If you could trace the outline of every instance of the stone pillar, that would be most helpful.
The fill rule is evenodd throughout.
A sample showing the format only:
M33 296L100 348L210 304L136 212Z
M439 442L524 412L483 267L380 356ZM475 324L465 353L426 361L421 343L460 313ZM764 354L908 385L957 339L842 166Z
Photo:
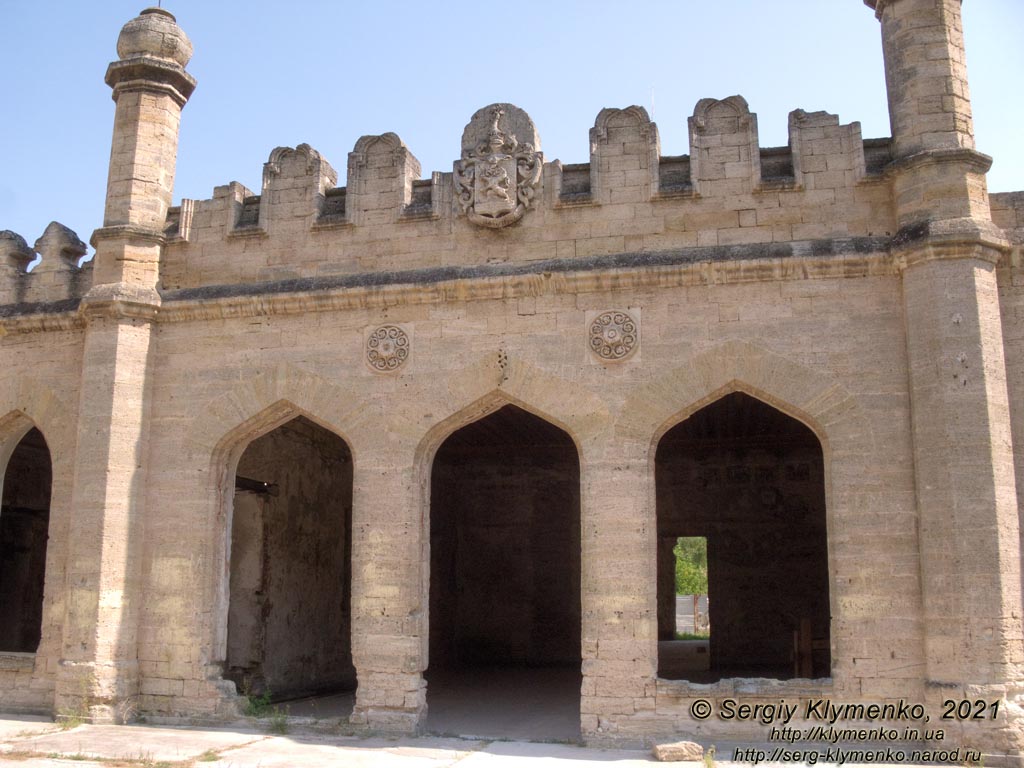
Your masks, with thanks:
M1008 245L991 221L985 179L990 159L974 150L959 0L866 0L881 20L894 145L893 184L900 229L894 241L894 255L902 265L919 522L928 702L934 723L945 699L1003 699L997 720L943 723L946 745L981 749L986 764L1020 764L1024 740L1022 711L1022 649L1019 529L1003 342L995 266Z
M654 713L657 663L656 517L654 503L654 475L647 458L648 443L620 435L607 433L582 446L581 468L582 504L582 655L581 732L586 742L596 744L614 740L644 741L643 728Z
M56 712L101 722L131 720L140 688L136 640L141 600L141 551L143 532L152 323L161 301L157 289L164 223L170 202L175 168L180 112L196 83L184 70L193 48L169 12L151 7L124 26L117 43L120 60L110 65L105 80L112 88L116 108L104 226L92 235L95 248L94 287L85 295L80 310L86 323L70 535L67 612L61 665L56 694Z
M417 471L413 465L414 445L386 444L387 434L376 435L377 445L354 446L354 483L352 541L352 648L358 683L352 723L377 731L412 732L421 727L426 711L426 690L423 673L427 665L428 644L427 623L429 550L424 541L423 515L429 516L429 510L420 508L424 493L418 492Z

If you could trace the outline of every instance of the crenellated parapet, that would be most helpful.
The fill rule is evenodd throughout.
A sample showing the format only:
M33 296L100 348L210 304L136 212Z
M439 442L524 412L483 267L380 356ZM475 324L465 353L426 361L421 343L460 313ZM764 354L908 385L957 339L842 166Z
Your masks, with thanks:
M54 220L30 248L22 236L7 230L0 232L0 305L23 304L46 304L81 298L92 285L92 261L79 266L80 259L87 254L87 246L71 229ZM29 267L38 257L39 261L30 270Z
M161 286L171 289L377 271L569 257L696 246L786 242L857 235L876 236L895 233L890 183L885 171L892 159L889 139L862 140L859 123L841 124L837 115L795 110L789 120L788 146L760 148L756 116L741 96L699 101L689 122L690 153L662 156L658 127L642 106L602 109L590 131L590 162L575 164L544 160L538 130L526 112L511 103L492 104L477 111L466 126L452 172L436 172L422 180L420 162L394 132L360 137L347 160L347 184L341 187L331 164L309 145L275 148L264 167L262 187L257 194L235 181L215 189L211 200L186 200L170 210L164 230L167 243L161 265Z

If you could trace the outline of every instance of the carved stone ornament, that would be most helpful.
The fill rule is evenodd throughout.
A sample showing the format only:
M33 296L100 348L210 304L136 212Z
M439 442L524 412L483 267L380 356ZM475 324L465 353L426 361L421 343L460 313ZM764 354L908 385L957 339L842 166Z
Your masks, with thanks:
M377 327L369 336L366 343L366 354L368 363L375 371L388 372L396 370L404 364L408 358L410 351L410 341L408 336L402 328L392 325Z
M606 360L622 360L634 351L639 339L637 322L629 313L622 311L609 311L600 314L591 321L589 331L589 342L591 351L600 358Z
M519 221L530 207L541 184L544 158L539 150L539 137L528 114L512 104L495 104L477 111L464 131L462 142L462 159L454 164L455 187L460 211L474 224L490 228L502 228Z

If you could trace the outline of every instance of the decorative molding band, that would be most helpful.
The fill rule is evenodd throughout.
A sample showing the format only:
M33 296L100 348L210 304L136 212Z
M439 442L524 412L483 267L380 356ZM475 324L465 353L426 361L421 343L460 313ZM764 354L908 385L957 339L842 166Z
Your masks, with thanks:
M889 237L856 237L839 239L751 245L705 247L523 263L438 268L299 279L260 283L210 286L165 292L156 318L157 322L182 322L212 319L341 310L452 301L486 300L569 293L625 291L650 288L769 281L896 275L900 270L889 252ZM0 332L21 332L82 327L77 300L36 305L9 305L0 307Z

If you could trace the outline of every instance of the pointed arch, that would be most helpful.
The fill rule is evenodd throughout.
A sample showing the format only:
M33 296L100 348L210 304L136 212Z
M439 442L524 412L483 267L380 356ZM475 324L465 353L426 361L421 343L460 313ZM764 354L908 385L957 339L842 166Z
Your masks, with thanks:
M823 454L820 439L806 424L740 389L713 400L673 426L659 441L656 451L659 677L704 682L722 677L810 678L831 676L831 631L826 502ZM707 580L701 592L708 595L711 635L705 658L709 663L702 672L680 660L676 638L676 547L684 541L692 556L702 557Z
M22 439L35 427L42 435L49 453L52 473L43 598L42 635L35 656L32 689L12 691L12 705L20 701L31 702L33 707L52 705L52 683L38 685L41 680L52 681L55 677L53 670L61 653L65 607L65 588L66 558L77 430L76 410L46 381L33 377L13 377L0 381L0 494L11 455Z
M271 368L234 387L208 403L192 420L185 442L185 448L206 475L207 534L208 554L214 576L209 583L209 604L213 606L216 621L212 622L210 647L213 661L224 659L227 647L227 609L229 601L229 573L234 477L239 458L252 441L297 417L301 416L339 437L348 446L354 464L358 461L357 450L351 437L377 418L379 409L364 398L354 397L344 388L295 366L283 364Z
M461 370L451 377L448 388L449 396L442 409L449 414L429 428L420 440L416 450L415 462L423 478L424 466L427 474L435 452L445 439L463 426L484 417L506 405L514 405L558 427L569 435L582 455L581 446L609 427L611 417L606 403L594 393L576 383L552 374L524 361L507 357L502 351L497 356Z
M533 366L500 356L495 366L487 363L463 371L451 385L449 406L462 406L427 432L417 449L421 513L422 604L426 607L424 666L428 674L427 700L432 711L443 711L455 701L472 701L474 706L494 707L498 718L517 718L515 699L497 701L475 683L484 678L515 691L542 685L559 692L559 718L578 721L582 638L582 488L581 483L582 443L593 438L606 411L600 399Z
M0 493L3 488L3 478L12 453L25 435L34 428L38 428L34 421L21 410L15 410L0 418Z
M34 378L21 377L6 381L0 381L0 415L0 447L0 460L5 446L27 422L38 427L45 437L55 464L59 461L69 460L74 447L76 425L72 411L58 395L46 383ZM14 445L32 427L28 425L14 440ZM6 458L0 464L6 465Z
M0 514L0 652L27 653L35 654L41 645L45 620L44 599L53 479L52 454L41 431L26 417L16 415L10 428L22 436L3 448L3 465L0 469L0 496L2 503Z
M854 524L858 490L877 465L877 444L871 423L858 399L830 375L753 344L733 339L706 350L640 388L626 402L615 425L615 438L647 444L649 476L655 477L657 446L668 431L708 405L733 392L744 392L808 427L822 446L827 556L832 580L830 592L831 616L842 619L837 586L847 580L846 563L856 561L847 550L849 546L845 532ZM648 525L654 530L657 524L655 487L652 482L646 505ZM846 658L845 636L841 633L831 633L832 659Z
M874 450L874 435L859 403L849 391L829 375L747 342L729 341L706 350L639 389L627 400L616 425L616 432L632 439L650 441L652 453L665 432L698 410L731 392L745 392L808 426L820 440L827 456Z
M247 441L297 415L303 415L351 443L349 436L377 418L377 411L366 398L354 397L345 388L303 369L287 364L281 364L249 378L208 402L193 418L186 438L185 447L193 455L210 457L215 462L240 441Z

